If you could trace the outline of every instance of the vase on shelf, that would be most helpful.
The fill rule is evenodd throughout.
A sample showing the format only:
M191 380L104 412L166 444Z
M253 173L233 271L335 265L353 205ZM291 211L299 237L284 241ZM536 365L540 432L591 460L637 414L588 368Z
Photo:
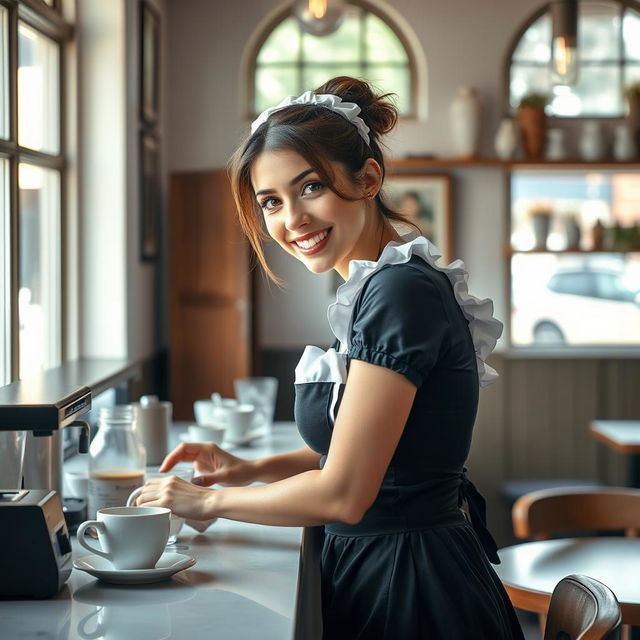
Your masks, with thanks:
M567 247L565 248L569 251L580 251L581 229L578 223L577 216L571 215L564 219L565 234L567 242Z
M600 251L604 249L605 232L606 230L600 219L598 219L592 228L592 250L596 251Z
M545 154L545 159L551 161L561 161L566 159L565 136L564 130L556 128L547 130L547 144Z
M541 160L544 144L546 125L546 115L543 109L525 106L518 109L518 122L520 129L525 157L529 160Z
M636 155L636 147L631 129L628 123L618 124L614 129L613 152L614 159L620 161L631 161Z
M450 121L454 156L461 159L472 159L478 156L478 148L480 128L480 104L476 90L471 87L461 87L457 95L450 105Z
M605 152L605 142L602 127L597 121L586 121L583 125L580 140L580 150L581 156L585 161L594 162L603 159Z
M518 144L518 129L516 121L511 118L503 118L498 128L494 141L494 149L499 159L506 161L512 159L516 151Z
M531 211L532 227L535 241L534 250L546 250L547 246L547 241L551 225L551 212L546 210Z

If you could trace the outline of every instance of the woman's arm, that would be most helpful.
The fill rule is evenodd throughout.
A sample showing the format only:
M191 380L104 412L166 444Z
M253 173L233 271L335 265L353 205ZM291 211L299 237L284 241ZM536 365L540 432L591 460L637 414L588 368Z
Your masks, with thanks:
M410 412L416 389L404 376L388 369L353 359L326 462L322 470L315 469L261 486L227 488L213 491L196 487L178 479L153 480L146 484L137 503L169 507L178 515L198 519L218 517L263 524L287 526L307 526L339 521L357 523L375 499Z
M298 450L288 453L258 459L251 461L247 461L253 469L253 475L254 481L269 483L275 482L307 471L319 469L320 460L321 456L306 445Z

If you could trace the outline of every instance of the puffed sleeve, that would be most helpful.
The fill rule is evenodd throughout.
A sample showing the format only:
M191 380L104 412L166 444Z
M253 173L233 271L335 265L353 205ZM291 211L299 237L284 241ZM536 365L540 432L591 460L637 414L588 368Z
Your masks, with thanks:
M448 340L450 324L442 301L438 283L422 271L411 266L403 264L386 267L373 274L365 286L354 309L348 354L350 358L367 362L393 370L403 375L419 388L436 363Z

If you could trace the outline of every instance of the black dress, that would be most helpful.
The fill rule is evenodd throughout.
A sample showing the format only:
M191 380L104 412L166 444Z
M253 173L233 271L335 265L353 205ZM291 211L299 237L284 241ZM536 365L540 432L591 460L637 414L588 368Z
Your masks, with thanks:
M337 342L327 352L308 346L296 370L295 418L302 437L325 461L351 358L399 371L418 387L413 407L374 504L357 525L327 524L321 561L323 636L326 640L357 639L510 640L523 638L514 610L488 560L498 561L494 542L484 525L484 501L467 478L464 466L469 450L478 401L478 386L498 376L483 361L501 333L501 324L491 317L492 303L475 299L466 292L466 273L461 262L447 268L435 267L437 253L432 245L420 237L410 242L388 244L378 262L353 261L348 281L338 291L336 303L329 309L329 320Z

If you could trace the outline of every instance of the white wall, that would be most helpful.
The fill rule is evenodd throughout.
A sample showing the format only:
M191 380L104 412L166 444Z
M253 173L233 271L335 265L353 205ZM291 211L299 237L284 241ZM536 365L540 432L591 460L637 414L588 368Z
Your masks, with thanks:
M167 8L169 48L168 67L168 171L223 167L250 124L243 119L241 63L244 48L259 22L270 12L283 4L278 0L235 0L231 5L220 0L169 0ZM451 155L448 108L460 85L476 86L483 102L485 126L481 142L483 154L492 155L492 141L503 110L503 66L511 38L533 12L544 3L534 0L394 0L393 7L412 26L426 56L428 78L427 119L402 122L388 141L393 156L429 152L445 156ZM498 317L506 318L504 258L505 211L503 177L499 169L458 169L454 170L455 254L469 266L471 292L478 296L494 298ZM277 273L291 284L286 292L261 289L261 342L267 347L327 342L330 338L326 321L326 305L331 301L327 279L313 276L291 258L269 251Z

